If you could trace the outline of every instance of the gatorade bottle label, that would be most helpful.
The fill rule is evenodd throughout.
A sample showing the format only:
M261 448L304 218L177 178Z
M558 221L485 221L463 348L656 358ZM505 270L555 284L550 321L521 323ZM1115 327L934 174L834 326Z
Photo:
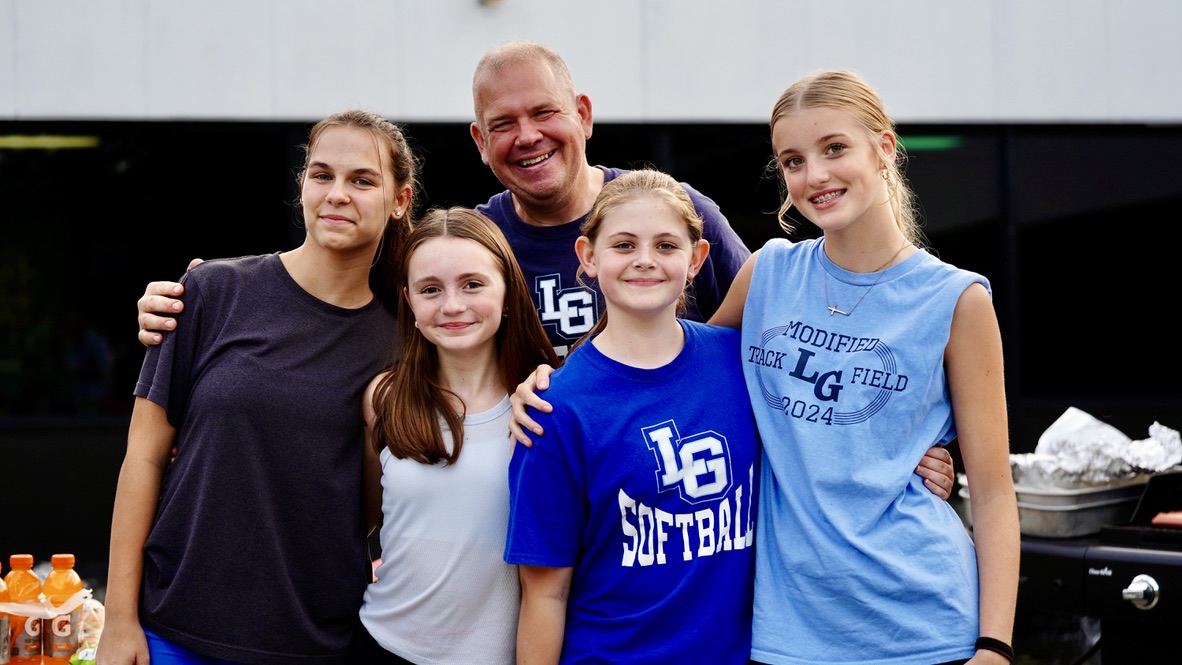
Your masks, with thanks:
M44 646L43 656L47 658L68 658L73 656L79 648L79 638L76 627L80 625L81 613L81 607L67 614L63 614L43 620Z
M9 617L5 614L0 614L0 665L9 664L11 652L9 625Z
M12 637L10 659L18 660L22 658L39 658L41 654L41 623L39 619L19 616L10 616Z

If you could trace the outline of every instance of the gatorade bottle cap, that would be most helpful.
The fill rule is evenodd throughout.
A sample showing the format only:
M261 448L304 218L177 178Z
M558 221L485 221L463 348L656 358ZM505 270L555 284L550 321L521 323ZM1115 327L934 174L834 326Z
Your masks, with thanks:
M72 554L53 554L51 560L52 566L55 568L69 568L75 566L75 556Z
M14 554L10 556L10 568L23 568L27 569L33 567L34 559L31 554Z

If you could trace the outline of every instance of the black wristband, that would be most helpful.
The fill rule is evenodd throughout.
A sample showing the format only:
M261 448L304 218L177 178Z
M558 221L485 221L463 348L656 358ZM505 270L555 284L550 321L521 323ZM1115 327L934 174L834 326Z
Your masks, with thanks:
M1000 640L994 638L982 636L977 639L974 646L978 650L988 650L999 654L1006 658L1011 664L1014 661L1015 653L1012 647L1008 644Z

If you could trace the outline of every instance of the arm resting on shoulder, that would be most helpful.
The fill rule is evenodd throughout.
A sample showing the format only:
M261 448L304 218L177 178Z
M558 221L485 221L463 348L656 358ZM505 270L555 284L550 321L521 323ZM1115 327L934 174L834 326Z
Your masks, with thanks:
M539 435L544 434L542 427L529 416L528 408L532 407L546 413L552 412L552 406L536 393L546 390L549 386L549 376L555 369L545 363L537 367L516 389L510 397L512 412L509 426L512 440L532 448L532 442L526 431Z

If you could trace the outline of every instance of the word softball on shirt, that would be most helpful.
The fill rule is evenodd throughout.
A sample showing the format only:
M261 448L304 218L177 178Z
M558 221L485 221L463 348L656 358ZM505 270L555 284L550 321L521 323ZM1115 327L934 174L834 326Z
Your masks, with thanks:
M898 372L895 356L886 344L874 337L858 337L831 332L796 321L788 325L769 329L761 335L762 346L748 346L745 361L757 366L757 374L765 402L789 417L829 425L850 425L864 422L885 407L893 395L906 390L909 377Z
M731 452L725 436L709 431L682 437L674 421L670 420L641 429L647 446L653 453L655 467L654 478L658 493L676 493L686 509L673 512L638 501L621 488L618 493L623 541L622 567L664 565L671 554L687 561L726 551L745 549L753 544L752 495L754 465L746 469L746 483L737 482L733 474Z

